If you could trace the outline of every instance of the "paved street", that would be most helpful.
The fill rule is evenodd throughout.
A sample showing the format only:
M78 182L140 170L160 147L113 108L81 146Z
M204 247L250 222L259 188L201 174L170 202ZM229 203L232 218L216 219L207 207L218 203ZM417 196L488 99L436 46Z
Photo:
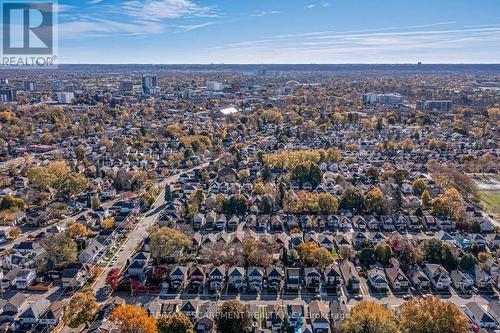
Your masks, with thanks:
M161 190L157 197L157 198L150 210L142 217L133 230L129 231L127 238L122 248L116 254L118 257L116 264L106 266L103 270L102 274L95 281L92 286L95 291L99 301L104 301L106 297L105 284L106 276L112 268L124 268L129 258L130 258L147 235L150 225L151 227L161 212L162 208L165 203L164 194L164 189L166 184L171 184L177 182L181 174L199 168L204 168L208 167L208 162L205 163L190 169L183 170L177 174L167 177L159 183Z

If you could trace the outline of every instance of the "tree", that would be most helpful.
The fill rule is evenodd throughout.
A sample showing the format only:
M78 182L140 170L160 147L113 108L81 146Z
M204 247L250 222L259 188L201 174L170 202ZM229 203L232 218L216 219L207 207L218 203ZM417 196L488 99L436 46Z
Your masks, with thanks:
M337 211L338 207L338 202L336 198L332 195L329 193L320 193L318 196L318 202L319 210L324 213L334 213Z
M405 169L399 169L394 172L393 177L397 185L401 186L405 180L409 179L410 177L410 173Z
M172 314L165 316L160 317L157 322L158 332L161 333L194 333L194 328L192 324L187 316L181 312L177 311Z
M352 248L348 245L342 245L339 250L339 255L341 259L349 259L353 256L353 252Z
M444 215L456 221L459 221L463 219L465 215L465 205L463 199L461 195L455 188L451 188L434 200L433 205L433 213L437 215Z
M73 240L65 234L61 233L62 234L56 234L50 235L44 238L40 242L41 246L47 251L48 257L55 267L63 268L77 261L77 245L74 240Z
M217 312L215 320L218 330L225 333L239 333L244 332L250 327L252 323L251 316L250 312L247 306L235 300L229 300L231 301L224 302L219 308Z
M11 239L15 239L21 235L22 233L21 229L19 227L15 226L13 226L9 231L7 236Z
M414 298L408 301L402 306L399 318L399 322L401 327L404 332L419 333L437 332L460 333L467 331L468 320L454 304L448 301L443 301L437 297L432 296L425 298Z
M422 194L421 198L422 204L423 206L427 207L431 205L431 198L429 193L427 189L425 189Z
M73 223L69 224L66 230L66 234L71 238L75 238L83 236L86 236L90 234L90 230L87 227L80 223Z
M441 263L446 269L451 270L457 268L459 261L454 251L453 250L451 245L447 243L443 243L442 245L441 254Z
M76 158L80 161L84 160L86 156L86 153L84 147L81 145L80 145L76 148L75 152Z
M435 239L429 239L423 242L423 249L425 253L425 258L430 262L439 264L441 261L442 248L443 244L441 240Z
M413 193L417 196L421 196L426 189L426 187L425 183L423 179L419 178L414 181L412 185Z
M106 229L113 229L115 226L114 218L112 217L111 217L104 219L100 224L101 228Z
M384 243L379 243L375 246L374 250L375 252L375 258L381 263L385 265L388 264L392 254L391 252L391 248L388 244Z
M302 182L310 182L314 186L322 182L323 174L317 163L311 162L304 162L295 166L295 167L292 171L291 175L291 179L295 181Z
M160 259L165 259L174 254L175 252L184 250L187 247L191 246L191 240L183 233L174 229L166 227L154 228L150 234L150 243L151 253L153 258Z
M362 213L364 208L364 197L360 190L354 187L352 187L345 190L342 195L340 199L340 208L344 210L350 210L358 213Z
M377 187L375 187L368 192L365 197L364 203L365 209L366 212L370 213L381 214L384 208L384 195L382 191Z
M158 331L155 318L148 316L147 312L143 308L130 304L126 304L121 306L114 309L110 316L110 320L115 323L119 329L121 333L158 333Z
M323 269L330 265L334 261L331 252L324 248L319 247L317 243L313 242L309 242L305 243L301 243L297 248L297 250L299 257L304 264L305 265L314 267L318 267L319 269Z
M478 262L477 258L473 255L468 253L462 256L459 263L459 267L464 271L468 271L469 270L477 264Z
M112 268L107 274L105 282L107 286L111 289L116 289L119 285L121 277L121 272L119 268Z
M241 215L245 213L248 209L248 204L246 200L243 196L239 195L234 195L229 198L227 200L227 198L222 201L222 210L228 214L236 214Z
M82 324L86 326L91 324L99 309L99 306L96 300L95 296L92 291L85 291L81 292L75 293L68 303L65 309L63 318L63 322L68 326L72 328L76 328Z
M342 325L343 332L350 333L396 333L400 332L395 316L390 310L381 305L364 300L357 303L351 310L348 318Z
M10 210L14 211L25 208L25 203L23 199L15 197L11 195L7 195L2 198L2 199L0 203L0 209L3 210Z
M367 171L367 173L366 173L372 184L376 184L378 181L379 176L379 172L378 169L373 166L370 166Z
M375 253L373 248L367 247L361 250L359 254L359 259L362 264L366 266L369 266L375 263L375 256L374 258Z

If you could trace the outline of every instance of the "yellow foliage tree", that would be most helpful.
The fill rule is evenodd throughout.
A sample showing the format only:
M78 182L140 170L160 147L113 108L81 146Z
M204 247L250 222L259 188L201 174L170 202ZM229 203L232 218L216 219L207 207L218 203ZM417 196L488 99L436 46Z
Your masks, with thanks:
M466 332L468 322L466 318L455 305L448 301L443 301L437 297L431 296L432 297L413 299L406 302L402 307L399 316L399 323L404 332L419 333L436 332L459 333Z
M110 316L110 320L115 323L119 329L121 333L158 333L156 322L156 318L148 316L147 312L143 308L130 304L126 304L121 306L114 309Z
M343 332L350 333L357 333L361 332L374 333L396 333L400 332L395 315L388 309L378 304L363 300L356 304L351 310L349 314L349 318L342 325Z

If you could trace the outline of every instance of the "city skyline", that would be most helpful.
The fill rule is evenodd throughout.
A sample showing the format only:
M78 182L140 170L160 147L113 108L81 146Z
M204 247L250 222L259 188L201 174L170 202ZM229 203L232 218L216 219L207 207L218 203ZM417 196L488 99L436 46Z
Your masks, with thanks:
M59 63L168 64L247 63L333 63L497 63L500 58L500 4L495 1L442 1L438 2L421 1L410 6L406 3L385 0L375 3L360 1L345 2L341 1L262 1L242 2L204 0L134 0L121 2L108 0L92 0L84 2L67 0L59 2Z

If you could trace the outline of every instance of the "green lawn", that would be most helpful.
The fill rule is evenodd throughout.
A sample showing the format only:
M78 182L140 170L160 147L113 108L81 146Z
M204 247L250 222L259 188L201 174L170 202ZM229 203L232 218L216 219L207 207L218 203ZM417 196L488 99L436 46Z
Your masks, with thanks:
M494 214L498 216L500 216L500 193L482 192L480 192L479 195L481 199L483 206L485 210Z

